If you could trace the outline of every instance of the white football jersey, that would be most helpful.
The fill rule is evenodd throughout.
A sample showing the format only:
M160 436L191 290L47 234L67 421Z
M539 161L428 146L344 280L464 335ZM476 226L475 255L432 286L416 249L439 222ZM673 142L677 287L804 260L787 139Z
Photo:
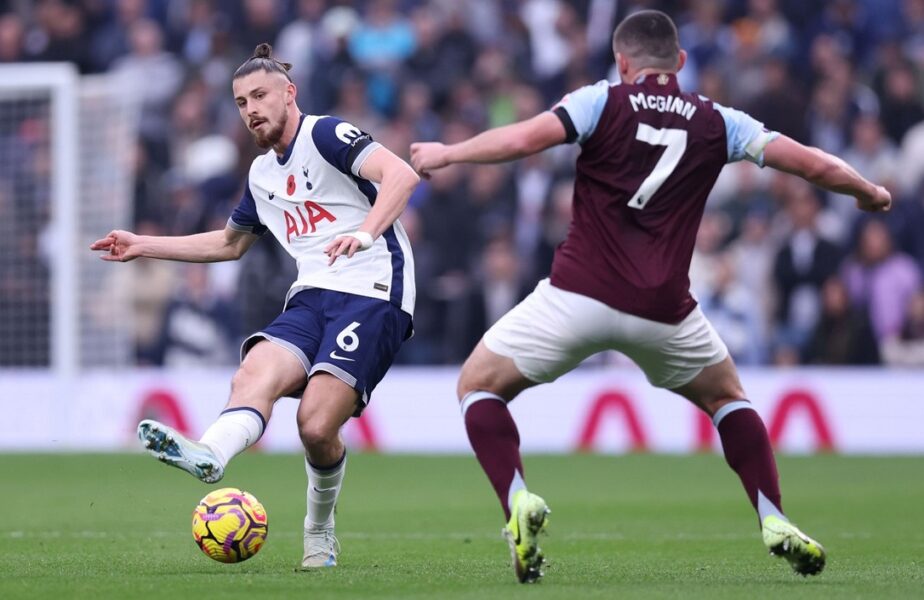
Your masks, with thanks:
M298 264L298 277L289 290L286 301L303 288L322 288L387 300L413 316L415 297L414 263L410 244L402 225L397 221L378 238L370 249L356 253L351 259L341 255L331 267L323 248L339 235L356 231L364 221L376 199L379 186L359 176L360 168L367 157L381 146L368 135L351 124L334 117L302 115L298 131L282 157L271 150L253 161L242 199L227 223L232 228L261 235L269 230Z

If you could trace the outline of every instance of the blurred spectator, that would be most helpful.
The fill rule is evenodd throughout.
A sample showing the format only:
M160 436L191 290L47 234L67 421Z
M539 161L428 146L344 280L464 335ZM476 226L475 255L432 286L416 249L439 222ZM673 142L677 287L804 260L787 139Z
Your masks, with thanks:
M775 301L775 290L772 285L772 276L775 258L776 246L770 235L769 209L758 205L753 207L744 218L740 230L740 235L728 245L727 252L732 262L737 284L742 286L753 294L753 299L759 320L758 326L765 337L769 335L772 311Z
M447 359L452 362L460 362L468 356L486 330L532 291L532 285L524 285L521 268L513 246L508 236L501 234L484 245L476 279L472 281L468 293L458 299L451 309L452 315L447 335L452 344Z
M754 365L764 363L766 356L767 344L760 299L755 292L737 279L734 259L728 253L722 253L716 257L713 266L715 270L710 288L699 291L697 298L704 312L728 348L729 352L736 363L744 365Z
M689 59L700 69L722 61L726 57L732 42L728 27L723 21L723 15L724 9L722 0L704 0L697 2L691 3L690 19L679 27L679 34L682 47L688 52Z
M277 39L282 21L282 4L273 0L242 0L243 14L243 22L241 27L234 32L238 45L243 47L248 52L242 59L252 55L254 48L261 43L267 42L271 43ZM292 62L293 59L286 58L286 62Z
M407 125L411 130L414 141L435 141L439 139L442 128L442 124L437 114L432 110L433 98L430 88L422 82L410 82L404 86L399 103L397 120ZM396 148L396 151L410 149Z
M403 344L395 362L401 364L429 364L446 362L443 359L442 346L444 340L439 337L442 333L443 323L445 316L444 303L438 292L436 254L431 248L430 243L422 237L422 224L419 212L415 206L419 199L412 197L410 205L402 215L400 221L414 250L415 266L415 277L417 285L417 299L415 305L414 323L415 335ZM427 192L427 183L423 182L418 188L415 197Z
M171 5L178 7L173 14L174 20L169 24L172 41L171 47L176 48L180 56L188 63L200 68L209 63L210 59L216 52L216 46L218 42L218 32L228 27L230 19L225 15L217 11L213 0L190 0L181 4L177 3Z
M477 217L474 212L469 191L468 167L455 165L433 173L431 177L428 196L419 208L423 235L431 250L435 253L437 266L436 271L440 276L452 275L465 278L471 265L472 248L476 247L479 233ZM450 135L464 135L469 129L459 125L449 124ZM453 134L453 129L460 133Z
M912 297L909 303L901 330L899 334L886 338L882 343L882 355L886 364L898 366L917 367L924 365L924 291L919 290Z
M791 75L786 61L778 56L772 56L765 61L762 70L763 92L749 104L748 110L752 116L762 122L768 129L777 131L803 143L808 141L807 125L805 121L806 101Z
M908 65L904 64L895 67L886 72L885 76L882 103L882 117L886 131L893 142L900 143L905 133L914 125L924 120L924 109L921 104L919 83L915 71Z
M384 121L368 102L366 80L359 73L354 71L344 77L340 82L340 88L336 97L336 104L331 108L331 113L346 121L356 124L364 130L375 135L379 129L384 125Z
M61 0L41 0L36 4L35 15L38 26L30 32L25 41L27 50L34 60L51 62L66 61L74 63L80 71L86 73L92 70L90 57L85 39L86 29L83 14L78 6Z
M90 53L94 69L104 71L110 68L116 59L128 53L132 45L130 39L132 27L146 17L147 0L115 0L114 5L114 14L109 16L99 15L103 20L92 34L90 45Z
M237 319L230 304L217 297L209 284L210 265L190 263L182 266L183 279L166 308L159 345L162 358L159 364L175 367L206 366L229 364L235 360L234 352L237 335L235 326Z
M899 162L897 166L899 188L903 193L910 194L916 193L924 181L924 162L919 158L924 155L924 120L908 130L904 136L902 142Z
M379 70L393 70L413 53L416 43L414 31L409 22L398 12L395 0L371 0L364 20L353 32L350 38L350 52L360 66L372 72Z
M876 218L868 218L861 228L857 248L854 255L846 261L842 268L842 275L852 303L865 308L871 320L876 339L881 341L899 334L911 297L921 289L921 274L919 268L910 257L895 250L891 233L883 220Z
M703 216L696 237L694 251L691 261L689 272L692 293L698 297L711 294L716 287L716 282L720 275L719 263L723 260L722 250L730 232L730 220L724 212L716 211L706 211Z
M319 45L318 36L319 23L324 13L325 4L324 0L297 0L297 18L286 24L280 32L275 44L275 53L294 65L289 73L298 88L307 91L315 60L315 47Z
M178 265L173 262L141 258L133 261L122 268L109 270L104 284L100 286L100 293L126 294L131 307L134 322L133 339L136 363L140 365L161 365L163 360L162 343L162 332L166 308L176 286ZM153 222L142 222L137 225L136 232L140 235L162 235L166 232ZM106 319L107 315L93 315L98 319Z
M445 23L433 7L423 6L413 13L413 24L416 45L414 51L406 60L406 71L409 80L424 82L432 91L435 107L442 107L447 100L453 82L469 73L475 61L478 49L471 33L465 29L459 9L453 10Z
M825 3L816 28L816 33L822 33L836 39L848 58L857 63L862 63L866 57L872 43L872 32L869 26L870 21L863 3L856 0L829 0Z
M524 270L525 280L535 283L550 274L554 252L558 245L564 241L571 223L574 183L574 179L569 177L553 182L550 194L549 203L544 213L541 238L533 258L534 265L531 272Z
M903 49L906 56L918 65L924 65L924 0L903 0L901 3L903 11L903 18L901 22L902 33L898 38L903 41Z
M341 88L345 81L356 77L358 68L348 49L350 35L359 23L359 18L354 9L343 6L337 6L328 10L322 18L318 33L318 41L315 47L314 67L309 78L309 90L302 90L302 96L310 100L304 109L317 114L328 114L336 103ZM356 123L365 128L369 127L364 123Z
M851 145L844 150L842 157L864 177L893 189L898 175L899 154L895 145L884 134L880 119L874 114L861 114L852 122ZM860 216L852 199L829 193L829 214L837 215L840 229L845 233L850 230L853 222Z
M758 48L761 54L767 55L788 56L794 50L792 25L788 22L780 10L777 0L748 0L748 13L745 19L740 20L732 25L739 30L738 37L740 43L753 44Z
M787 348L800 349L814 329L820 313L820 289L825 280L837 270L842 255L835 244L819 235L818 228L819 200L815 190L805 181L787 177L788 187L785 209L792 228L775 258L773 276L778 292L776 318L777 334Z
M112 72L123 88L129 93L137 94L141 102L141 135L152 147L152 158L162 165L167 165L166 146L170 131L168 127L168 113L170 104L174 99L182 81L183 74L182 67L178 60L163 48L163 33L159 25L153 20L142 19L133 24L129 33L131 51L113 62ZM157 85L149 84L157 81Z
M823 284L821 296L821 315L804 351L803 362L816 365L875 365L880 363L878 343L873 333L869 318L864 310L855 308L851 303L843 282L834 275Z
M248 251L241 260L238 284L239 293L240 333L245 336L264 328L279 315L290 286L297 276L297 263L271 236L262 236Z
M892 141L885 137L879 118L875 115L865 114L858 116L852 125L852 138L851 145L844 151L843 158L863 176L881 184L890 184L895 181L898 158L898 151Z
M16 62L23 61L25 57L23 50L23 43L25 31L21 18L18 15L11 13L0 16L0 62Z
M349 49L353 58L360 67L364 69L371 104L381 113L390 115L394 110L398 98L397 79L400 64L412 54L416 45L414 30L409 22L397 9L396 0L371 0L367 10L366 19L352 33L349 43Z
M811 103L808 114L809 143L829 153L840 154L847 144L847 130L849 126L849 108L843 90L830 80L824 80L817 85L813 91Z
M572 49L566 36L571 32L561 30L560 21L567 9L562 0L526 0L521 3L519 16L526 27L529 35L532 64L532 70L538 80L547 102L554 101L557 91L562 89L564 83L559 77L564 71L571 59Z

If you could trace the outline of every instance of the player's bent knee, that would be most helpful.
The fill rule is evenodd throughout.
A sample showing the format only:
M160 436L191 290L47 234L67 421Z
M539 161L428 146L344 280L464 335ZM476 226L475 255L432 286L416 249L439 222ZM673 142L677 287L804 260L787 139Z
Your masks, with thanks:
M470 363L466 363L461 371L457 385L457 397L460 402L470 393L474 391L486 391L498 394L503 390L498 389L497 382L497 377L493 377L489 369L479 369L471 368Z
M477 391L485 391L496 395L509 402L521 391L531 385L520 377L512 377L500 369L493 369L489 367L473 369L464 368L457 384L457 397L460 404L468 394Z
M338 437L338 428L332 428L323 423L313 420L298 422L299 435L303 445L307 448L313 448L322 447L337 443Z

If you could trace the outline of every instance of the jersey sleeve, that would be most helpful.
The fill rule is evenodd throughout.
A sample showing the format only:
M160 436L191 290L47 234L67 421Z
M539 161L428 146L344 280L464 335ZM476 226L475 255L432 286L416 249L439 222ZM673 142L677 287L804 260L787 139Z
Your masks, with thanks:
M582 87L566 95L552 109L562 122L567 134L566 143L583 143L591 136L595 129L605 106L610 87L609 81L602 80L594 84Z
M382 145L372 140L372 136L349 123L334 117L322 117L315 124L311 133L313 141L320 154L333 166L343 173L359 177L359 173L362 165L371 153Z
M268 229L261 220L257 212L254 197L251 191L248 176L241 199L228 221L227 226L235 230L250 233L257 235L263 235Z
M728 162L735 162L744 159L764 167L764 150L769 142L779 137L780 133L767 130L763 124L744 112L723 106L717 103L713 102L714 107L723 117L726 129Z

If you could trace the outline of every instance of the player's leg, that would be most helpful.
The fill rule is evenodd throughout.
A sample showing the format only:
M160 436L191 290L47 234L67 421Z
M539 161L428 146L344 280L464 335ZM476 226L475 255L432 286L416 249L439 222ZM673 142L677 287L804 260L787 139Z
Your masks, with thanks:
M765 543L772 554L786 558L795 571L803 575L817 574L824 568L826 556L823 547L791 524L783 513L777 468L768 433L761 418L746 399L735 366L729 356L720 362L704 368L692 381L672 390L686 398L710 415L719 433L725 457L729 465L738 475L758 515Z
M250 349L233 378L230 398L226 408L205 432L198 442L189 439L171 427L153 420L143 420L138 427L139 438L151 454L163 462L186 471L206 483L213 483L220 480L230 459L255 443L262 435L276 399L303 386L306 378L306 371L301 361L288 349L260 338Z
M519 450L519 432L507 406L521 391L536 384L522 375L511 358L497 354L486 347L484 341L480 341L462 367L459 379L457 392L467 433L475 454L498 496L507 520L511 517L513 496L525 487L522 462Z
M307 512L304 525L304 553L301 568L331 567L336 565L339 545L334 534L334 508L341 488L346 466L346 449L339 432L344 423L355 413L359 396L355 389L340 379L326 372L318 372L310 378L297 412L298 431L306 453L306 470L308 475Z
M549 382L568 371L589 355L602 349L597 318L609 308L594 300L556 288L545 280L538 284L534 292L491 327L464 365L460 377L458 392L469 440L478 460L494 488L508 521L504 531L511 548L514 569L520 582L536 581L541 575L543 556L537 544L537 535L547 525L548 506L541 497L527 490L520 452L518 429L506 405L522 391L539 383Z
M705 367L693 380L672 390L686 398L710 416L719 433L727 462L739 476L750 500L761 520L769 514L782 515L782 508L777 469L768 435L761 419L746 398L734 365L729 356L717 364Z
M541 567L544 559L536 537L547 526L547 516L550 511L543 498L527 491L519 445L520 441L517 426L506 405L521 391L536 384L521 374L511 358L494 353L481 340L463 366L457 389L467 433L475 455L497 494L507 520L503 533L510 547L515 574L520 582L534 582L542 576Z
M345 447L339 433L341 426L352 416L358 416L369 401L373 390L392 364L395 355L410 332L411 317L389 301L324 290L321 295L321 306L325 317L319 346L310 372L308 385L299 407L297 417L300 436L306 451L306 469L308 473L307 512L305 523L305 551L302 568L326 567L335 566L339 549L334 533L334 509L341 487L346 465Z

